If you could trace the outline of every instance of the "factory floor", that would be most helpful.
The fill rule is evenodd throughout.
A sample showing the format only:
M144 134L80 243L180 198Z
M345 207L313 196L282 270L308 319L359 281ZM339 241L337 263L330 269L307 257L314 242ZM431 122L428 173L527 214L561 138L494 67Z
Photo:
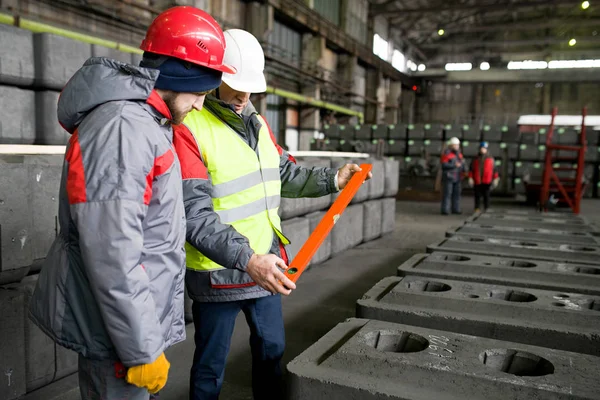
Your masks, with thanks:
M312 268L303 274L295 291L289 297L282 299L286 331L287 350L284 359L284 365L310 346L337 324L355 315L355 301L383 277L396 275L396 267L416 253L424 253L428 244L443 239L445 231L452 226L461 225L472 209L473 199L466 196L463 200L464 215L441 216L439 203L403 201L397 203L396 228L394 232L374 241L359 246ZM249 331L242 314L240 314L232 341L221 398L225 400L239 400L252 399L251 388L251 357L248 343ZM193 325L187 325L187 341L174 346L166 354L171 364L168 385L161 393L160 400L183 400L188 398L189 374L194 349L193 338ZM43 399L75 400L79 398L76 386L76 375L55 383L52 387L29 394L24 400ZM595 223L600 223L600 201L584 200L582 214ZM503 199L495 199L492 206L497 208L515 205L514 201Z

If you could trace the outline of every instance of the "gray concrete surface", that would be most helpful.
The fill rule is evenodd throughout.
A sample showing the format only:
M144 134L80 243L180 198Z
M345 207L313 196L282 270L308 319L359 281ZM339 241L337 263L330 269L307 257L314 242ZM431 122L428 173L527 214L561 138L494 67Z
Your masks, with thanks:
M80 42L64 37L47 33L36 33L34 35L35 81L36 85L43 88L55 90L62 90L66 83L91 55L91 45L86 43Z
M24 319L24 293L14 288L0 287L0 390L0 400L13 400L26 393L26 377Z
M513 259L504 257L496 257L457 253L435 252L431 254L417 254L398 267L398 276L405 276L409 275L427 277L435 279L449 279L498 285L508 285L526 288L579 293L596 296L600 296L600 268L587 265L568 264L534 260Z
M311 265L319 264L329 259L331 255L331 234L326 237L313 257L311 261ZM325 211L319 211L306 215L306 218L309 222L309 228L311 235L325 214Z
M533 238L526 240L516 240L504 239L481 236L463 236L457 235L427 246L427 252L442 251L506 257L521 258L581 264L600 265L600 246L588 245L553 243L537 241Z
M35 140L35 92L14 87L0 85L0 110L1 114L0 135L0 143L5 144L33 144Z
M574 221L567 219L546 217L542 215L532 216L527 216L506 214L502 215L484 213L480 215L475 215L466 219L467 224L471 222L489 225L500 226L511 226L531 228L554 229L561 230L586 232L591 231L599 231L595 225L587 224L588 221L584 219Z
M396 202L395 198L385 198L381 200L382 204L382 234L386 234L392 232L396 227L396 223L395 223L397 202Z
M36 144L53 145L66 145L71 135L64 129L59 124L57 116L57 106L60 93L55 91L40 91L36 93L35 101L36 107Z
M355 204L347 207L334 226L330 233L331 237L331 251L333 257L359 244L363 241L364 213L363 204Z
M299 217L288 220L282 221L282 229L285 236L290 240L290 244L288 250L290 261L295 257L310 235L310 225L308 219L304 217Z
M552 350L544 347L524 346L512 342L487 339L469 335L459 335L441 330L426 329L405 325L357 319L351 319L336 327L288 365L290 373L290 399L297 400L329 399L334 400L358 399L363 400L387 399L418 400L446 399L451 400L562 399L600 399L597 377L600 372L600 360L596 357Z
M392 197L397 195L399 185L399 181L400 161L390 158L384 158L384 178L385 182L384 187L385 187L383 197Z
M372 200L380 198L384 196L385 188L385 169L384 162L385 161L371 158L363 162L372 164L372 172L373 176L370 181L369 188L369 196L368 198Z
M383 278L357 302L357 317L400 323L473 335L594 355L600 355L600 337L597 330L600 325L600 297L580 294L545 291L443 279L433 279L416 276Z
M34 84L34 63L33 36L31 32L27 30L14 27L2 24L0 27L0 84L27 86Z
M559 218L560 219L576 220L577 221L588 222L585 218L580 215L576 215L569 211L571 209L567 209L563 211L556 211L540 212L536 210L531 209L497 208L489 208L485 213L491 216L498 215L511 215L527 217L537 217L555 219Z
M383 206L382 200L378 199L376 200L372 200L362 203L364 208L363 215L364 213L363 234L363 241L367 242L375 239L381 235L382 227L382 204Z
M481 223L467 223L459 227L454 228L446 232L447 237L458 235L467 236L480 236L501 238L519 240L527 240L534 239L535 241L598 246L600 243L600 232L590 232L568 231L530 227L531 228L506 226L498 226Z
M91 47L91 56L96 57L104 57L120 61L131 65L132 59L132 53L121 52L121 51L114 49L98 45L92 44Z

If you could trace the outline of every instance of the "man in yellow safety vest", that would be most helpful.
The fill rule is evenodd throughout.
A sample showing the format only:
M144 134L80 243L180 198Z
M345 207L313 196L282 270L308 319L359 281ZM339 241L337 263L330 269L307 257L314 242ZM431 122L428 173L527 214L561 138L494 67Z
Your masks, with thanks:
M250 339L253 361L253 393L255 399L282 399L280 361L283 355L285 343L280 294L288 295L296 286L281 272L287 268L288 259L285 247L289 242L282 232L278 210L281 197L320 197L343 189L354 173L361 170L358 165L348 164L338 170L327 168L305 168L295 165L295 160L277 144L268 124L249 101L250 94L265 92L264 55L258 40L245 30L233 29L225 32L226 44L225 63L236 68L237 74L224 74L222 84L213 95L207 96L203 110L190 112L182 125L175 129L174 144L182 166L184 201L187 221L186 266L186 285L193 302L192 310L195 327L195 351L190 384L190 399L207 400L218 399L223 380L226 359L237 315L243 310L251 331Z

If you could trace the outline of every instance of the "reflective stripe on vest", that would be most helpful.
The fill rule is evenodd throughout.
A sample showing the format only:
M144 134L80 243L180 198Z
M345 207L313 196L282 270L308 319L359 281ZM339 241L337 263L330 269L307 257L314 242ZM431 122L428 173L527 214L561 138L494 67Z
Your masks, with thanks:
M230 127L206 109L190 112L184 122L193 134L198 144L201 156L208 170L213 186L211 195L214 209L222 223L231 225L241 234L248 238L251 248L258 254L266 254L270 251L273 241L273 231L277 234L284 244L289 244L289 240L281 233L281 224L278 212L280 201L281 186L279 166L280 156L271 138L265 121L258 115L262 126L259 132L257 153ZM187 267L194 270L205 271L225 268L211 260L186 242Z

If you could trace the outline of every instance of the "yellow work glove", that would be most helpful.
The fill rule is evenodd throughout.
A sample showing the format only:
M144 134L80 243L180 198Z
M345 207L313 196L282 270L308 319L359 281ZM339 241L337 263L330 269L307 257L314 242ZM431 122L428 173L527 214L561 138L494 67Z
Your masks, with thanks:
M170 365L163 352L155 361L149 364L145 364L132 367L127 370L126 381L130 384L140 387L148 388L146 389L153 394L161 390L165 385L167 381Z

